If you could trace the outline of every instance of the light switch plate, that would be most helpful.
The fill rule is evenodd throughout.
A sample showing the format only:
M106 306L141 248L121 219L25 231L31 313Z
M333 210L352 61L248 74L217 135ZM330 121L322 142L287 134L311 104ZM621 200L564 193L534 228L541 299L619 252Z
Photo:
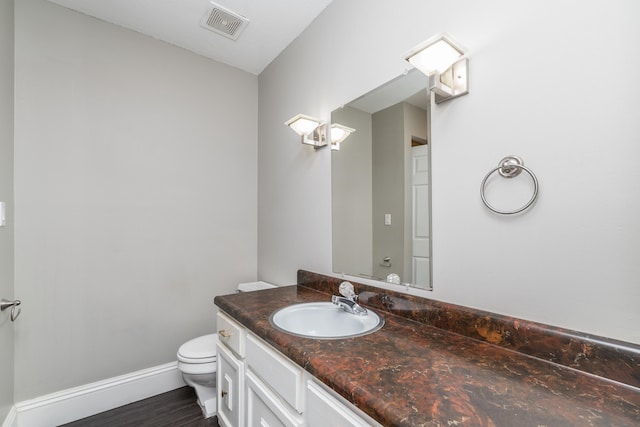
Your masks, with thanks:
M0 227L2 227L6 226L6 203L4 202L0 202Z
M385 225L391 225L391 214L385 214L384 217L384 221Z

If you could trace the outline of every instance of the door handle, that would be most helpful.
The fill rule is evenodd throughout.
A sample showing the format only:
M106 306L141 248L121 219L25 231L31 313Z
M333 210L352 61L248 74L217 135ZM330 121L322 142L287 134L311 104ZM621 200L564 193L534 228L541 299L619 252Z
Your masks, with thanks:
M11 307L11 311L10 316L12 323L16 320L19 315L21 311L20 305L22 301L18 300L10 301L5 299L1 299L3 300L0 300L0 311L3 311Z

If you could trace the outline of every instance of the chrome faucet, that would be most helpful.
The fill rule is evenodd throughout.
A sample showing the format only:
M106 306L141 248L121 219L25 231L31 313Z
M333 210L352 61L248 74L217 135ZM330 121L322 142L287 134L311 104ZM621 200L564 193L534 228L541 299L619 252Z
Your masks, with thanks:
M364 316L368 314L366 308L362 307L357 303L358 295L354 291L353 285L349 282L345 281L340 284L339 291L343 296L332 295L331 300L333 304L337 305L347 312L352 314Z

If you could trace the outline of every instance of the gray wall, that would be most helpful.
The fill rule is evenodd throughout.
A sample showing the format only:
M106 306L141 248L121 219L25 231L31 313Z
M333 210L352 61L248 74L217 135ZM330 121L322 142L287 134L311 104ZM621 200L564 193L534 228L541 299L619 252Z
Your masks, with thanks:
M17 401L172 361L178 346L190 338L215 331L213 297L233 291L239 282L257 279L257 77L128 30L117 27L40 0L16 1L15 192L16 196L15 291L25 305L16 329L15 397Z
M333 268L337 272L372 275L372 219L371 215L372 203L372 130L371 115L360 110L348 106L332 112L332 121L356 129L341 146L341 150L332 152L331 157L332 177L333 227Z
M0 201L7 203L7 225L0 228L0 298L13 299L13 236L14 232L13 221L13 125L14 108L13 99L14 75L13 71L14 61L14 0L0 0ZM0 317L0 421L5 419L13 403L13 392L14 376L13 371L14 349L14 329L7 312L1 312Z
M635 164L640 156L638 108L640 80L625 77L624 84L609 71L621 65L630 77L640 68L639 27L640 3L634 0L553 1L543 0L477 2L473 0L450 2L411 0L393 3L365 0L334 0L321 16L260 75L259 208L259 277L264 280L291 284L299 267L331 272L330 154L304 147L282 123L299 112L327 119L331 111L404 72L407 66L402 54L434 34L446 30L470 50L470 95L432 107L433 292L423 293L433 298L639 343L640 264L635 260L640 240L640 168ZM505 154L520 154L541 180L539 201L526 214L515 217L499 217L484 208L478 191L482 178ZM508 191L502 181L493 186L495 201ZM527 197L528 183L523 181L516 195Z
M401 277L403 282L408 282L403 273L404 263L405 194L402 190L405 185L405 149L404 103L399 103L376 113L372 115L373 141L372 167L373 171L373 204L372 211L373 233L373 273L374 277L385 279L388 274L394 273ZM391 259L391 268L384 267L379 264L387 257ZM385 214L391 214L391 225L384 225Z

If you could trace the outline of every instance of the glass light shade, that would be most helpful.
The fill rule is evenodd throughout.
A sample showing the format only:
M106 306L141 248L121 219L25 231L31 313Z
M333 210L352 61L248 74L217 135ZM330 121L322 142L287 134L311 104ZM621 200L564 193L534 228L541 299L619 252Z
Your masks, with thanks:
M301 136L305 136L310 134L323 123L318 119L308 116L301 114L299 114L294 117L286 122L284 124L288 126Z
M406 60L427 75L430 75L436 72L441 73L450 67L459 58L464 55L463 49L458 46L446 34L440 34L426 41L410 51L406 56Z
M338 144L346 139L351 133L355 132L355 129L351 128L335 123L331 125L331 132L330 136L332 144Z

